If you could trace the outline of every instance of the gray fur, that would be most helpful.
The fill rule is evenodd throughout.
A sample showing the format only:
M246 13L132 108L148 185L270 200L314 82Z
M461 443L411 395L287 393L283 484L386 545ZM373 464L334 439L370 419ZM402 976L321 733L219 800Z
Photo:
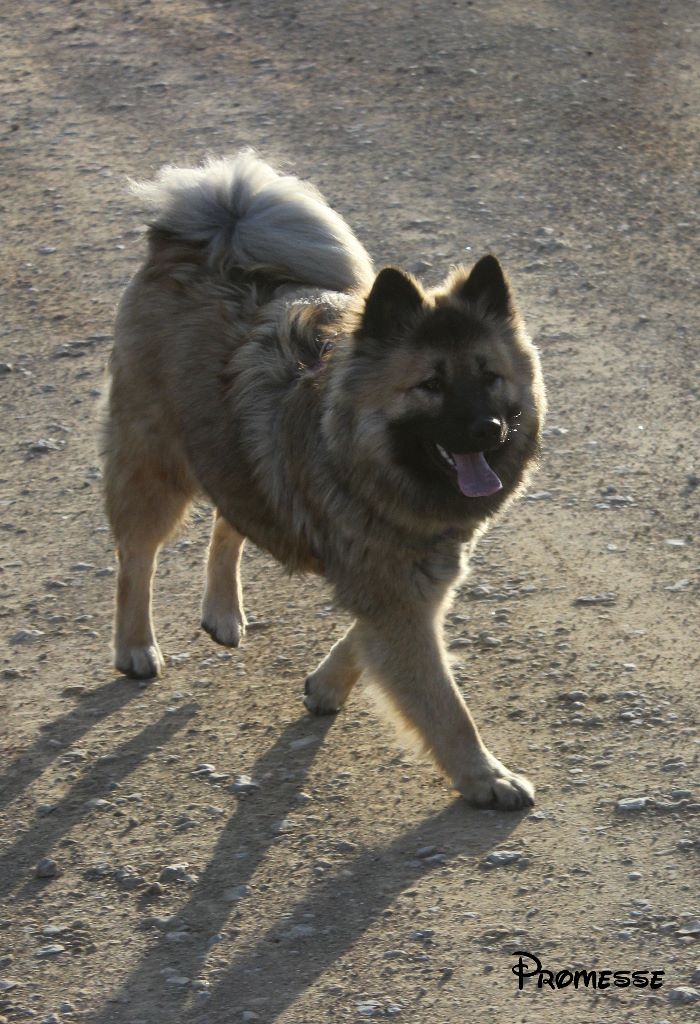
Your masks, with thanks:
M282 176L248 149L229 159L209 159L198 168L163 167L154 182L132 183L132 190L155 212L151 224L184 239L207 243L212 269L224 275L234 266L250 270L264 268L301 282L341 291L364 287L372 282L373 268L369 255L342 218L330 208L317 188L292 176Z

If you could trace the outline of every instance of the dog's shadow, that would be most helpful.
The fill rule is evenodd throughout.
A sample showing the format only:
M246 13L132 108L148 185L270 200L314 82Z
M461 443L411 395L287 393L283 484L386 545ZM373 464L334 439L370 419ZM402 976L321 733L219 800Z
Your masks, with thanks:
M333 720L304 718L287 727L250 770L255 779L276 774L280 783L242 801L225 826L208 863L191 892L189 901L175 914L182 927L190 929L186 941L176 944L154 931L157 938L104 1009L87 1018L89 1024L132 1024L135 1018L150 1022L149 1012L157 1000L161 1020L226 1022L247 1008L264 1003L265 1020L272 1021L353 945L400 893L435 868L426 858L416 858L416 851L427 845L454 851L446 860L459 854L477 857L501 843L516 827L523 814L486 814L470 809L459 799L389 844L378 843L343 859L340 870L318 880L292 909L234 957L205 995L197 994L189 986L159 985L157 994L153 984L166 966L185 979L196 980L211 949L212 938L227 929L229 918L237 913L223 897L226 889L247 884L263 861L273 843L281 840L273 827L291 811L319 744L297 747L293 772L288 771L290 743L297 739L325 735ZM254 914L262 893L250 893L250 912L245 897L237 905L241 914ZM244 845L248 853L244 861L235 857Z
M54 760L62 755L102 720L115 713L142 693L137 686L129 683L121 675L108 683L98 687L79 699L78 703L70 710L42 728L41 733L29 748L19 754L13 762L3 767L0 783L0 810L7 806L37 779ZM51 747L48 742L52 739L60 741L57 747Z
M177 733L188 725L197 712L197 705L190 703L168 712L114 749L107 763L96 763L80 777L58 803L37 814L33 822L16 836L14 842L0 855L0 897L4 897L24 881L24 886L17 895L17 899L34 898L38 882L32 875L33 866L68 833L78 821L90 814L89 799L105 796L108 787L130 775L158 746L167 744ZM87 710L89 725L74 711L53 723L64 742L70 742L86 732L95 722L95 710L103 717L122 706L137 692L120 679L97 692L97 703L92 703ZM49 754L39 742L11 766L4 794L8 800L17 795L47 767L52 757L65 753L64 747ZM108 699L100 703L99 697L106 694Z

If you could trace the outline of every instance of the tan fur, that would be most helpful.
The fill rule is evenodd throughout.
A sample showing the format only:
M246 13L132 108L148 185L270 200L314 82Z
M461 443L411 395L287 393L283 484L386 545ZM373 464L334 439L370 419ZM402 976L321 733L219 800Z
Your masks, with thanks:
M241 548L247 536L295 571L321 572L357 621L307 680L306 706L317 714L340 709L364 668L372 674L395 709L459 791L476 804L512 809L532 803L532 784L509 771L486 750L449 669L442 639L442 621L467 553L487 524L522 488L537 451L545 402L538 361L515 311L505 322L484 309L474 342L450 355L448 373L473 374L479 358L488 358L504 379L493 387L522 410L518 431L498 462L504 490L495 497L440 502L416 485L395 461L390 428L402 418L432 409L437 397L418 389L436 357L430 338L423 347L397 344L364 361L358 357L365 293L322 293L265 272L217 274L207 261L204 247L154 230L149 257L128 288L118 312L104 440L106 506L118 547L119 571L115 631L116 666L134 676L158 675L164 666L151 621L151 583L158 549L179 525L195 495L206 495L216 508L202 612L203 627L220 643L237 646L245 630L239 569ZM468 273L460 269L439 288L422 296L425 311L460 306L455 294ZM321 348L331 338L333 351Z

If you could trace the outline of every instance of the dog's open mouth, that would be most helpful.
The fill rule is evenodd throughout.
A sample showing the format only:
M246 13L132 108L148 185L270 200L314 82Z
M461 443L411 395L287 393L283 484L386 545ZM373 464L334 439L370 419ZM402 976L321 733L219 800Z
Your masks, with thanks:
M458 488L464 496L472 498L489 496L496 493L502 489L502 482L487 461L483 452L451 453L438 444L434 445L442 463L450 469L456 475Z

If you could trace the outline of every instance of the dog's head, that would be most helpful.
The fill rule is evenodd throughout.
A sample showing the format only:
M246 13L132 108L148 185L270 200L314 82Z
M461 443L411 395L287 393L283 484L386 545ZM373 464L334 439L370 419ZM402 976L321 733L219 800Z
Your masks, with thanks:
M416 513L441 518L482 518L491 514L522 484L527 467L537 453L544 410L544 394L536 351L528 340L509 285L497 259L487 255L470 272L460 267L438 288L427 293L411 276L390 266L379 273L366 299L345 366L343 394L339 402L345 406L345 428L353 433L351 449L357 482L363 473L368 484L411 504Z

